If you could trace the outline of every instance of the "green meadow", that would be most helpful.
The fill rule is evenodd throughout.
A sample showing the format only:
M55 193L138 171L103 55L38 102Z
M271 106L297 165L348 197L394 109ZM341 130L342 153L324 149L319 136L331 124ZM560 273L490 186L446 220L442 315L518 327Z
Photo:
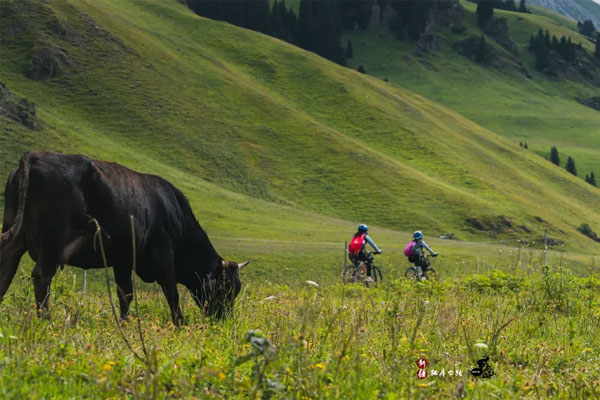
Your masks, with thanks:
M12 93L35 103L40 128L31 130L0 113L0 175L3 180L16 165L22 151L45 150L85 154L167 178L186 194L198 219L223 258L251 262L240 274L244 285L231 318L220 322L204 318L182 287L185 327L172 327L168 307L157 285L138 285L140 326L134 316L122 325L131 351L112 316L103 270L88 271L86 294L81 292L82 270L68 267L56 274L51 297L51 321L36 319L30 274L32 262L26 255L0 310L0 398L446 398L452 396L476 398L600 397L599 343L594 331L598 323L600 245L576 231L583 222L600 232L599 191L542 158L552 144L575 158L581 176L599 160L598 113L575 102L572 96L593 96L593 89L571 82L552 82L534 71L526 49L528 30L543 26L561 35L569 26L554 15L506 15L532 80L513 72L484 69L443 47L437 55L415 59L407 43L370 33L351 35L356 55L347 69L273 38L198 16L176 0L130 1L108 0L32 1L0 0L0 79ZM385 283L376 288L340 284L345 244L360 222L369 223L371 236L384 251L376 260L382 267ZM439 282L409 282L401 278L408 264L401 251L415 229L423 229L427 242L441 255L432 262L442 278ZM24 77L37 49L64 55L62 74L39 82ZM486 353L491 357L495 375L489 379L473 378L469 372ZM418 357L429 360L429 378L416 379ZM465 3L469 33L477 30L471 3ZM544 267L543 234L552 239ZM443 368L463 375L430 376ZM358 63L366 66L368 75L354 71ZM529 151L518 146L521 140L528 141ZM457 240L438 239L453 232Z

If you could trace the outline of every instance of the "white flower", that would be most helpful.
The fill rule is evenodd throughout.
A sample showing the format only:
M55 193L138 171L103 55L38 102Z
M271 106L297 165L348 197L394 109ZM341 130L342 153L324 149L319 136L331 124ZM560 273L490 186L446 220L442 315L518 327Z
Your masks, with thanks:
M424 303L426 305L428 305L430 303L429 300L425 300Z
M317 287L319 286L316 282L309 280L307 280L306 283L313 286Z
M268 301L276 299L276 296L272 295L267 297L264 299L264 301Z
M487 349L488 349L488 348L487 344L483 343L477 343L474 345L476 348Z

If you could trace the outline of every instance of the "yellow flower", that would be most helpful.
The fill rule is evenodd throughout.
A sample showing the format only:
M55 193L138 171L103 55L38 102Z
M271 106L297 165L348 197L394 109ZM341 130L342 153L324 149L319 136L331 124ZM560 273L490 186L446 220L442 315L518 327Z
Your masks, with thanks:
M426 387L428 385L424 383L419 383L418 386L422 387Z
M321 363L319 363L315 364L316 367L320 369L324 369L325 367L325 365Z
M408 341L407 337L405 336L400 339L401 342L404 342Z
M224 380L225 378L225 374L223 372L219 372L217 375L217 378L220 380Z
M110 371L112 368L113 367L109 364L105 364L103 367L103 370L106 371Z
M469 388L472 389L475 387L475 383L471 381L471 382L468 383Z

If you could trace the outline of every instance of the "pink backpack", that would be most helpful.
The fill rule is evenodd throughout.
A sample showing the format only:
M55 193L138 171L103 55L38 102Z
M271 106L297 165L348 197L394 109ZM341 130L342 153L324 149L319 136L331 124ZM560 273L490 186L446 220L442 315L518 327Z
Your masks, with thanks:
M415 244L417 244L413 241L411 241L407 243L404 249L404 252L405 256L409 257L415 254Z

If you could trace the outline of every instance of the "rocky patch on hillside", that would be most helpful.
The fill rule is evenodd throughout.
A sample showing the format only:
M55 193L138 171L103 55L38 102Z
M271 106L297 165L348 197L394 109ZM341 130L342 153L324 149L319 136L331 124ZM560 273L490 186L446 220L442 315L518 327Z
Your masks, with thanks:
M576 228L578 231L589 238L597 242L600 242L600 238L598 236L587 223L585 223Z
M46 42L33 51L29 63L25 71L25 76L29 79L36 81L47 80L47 79L59 77L65 73L72 64L72 62L63 50Z
M481 65L497 69L514 68L524 76L529 78L530 76L526 69L518 58L511 54L499 50L494 46L487 42L482 48L481 43L481 37L470 35L470 36L453 44L453 49L459 54Z
M443 40L439 33L444 28L448 27L454 29L461 26L462 22L465 17L465 11L458 1L452 1L440 2L438 7L431 11L428 16L424 32L415 45L417 51L424 52L434 52L438 51Z
M12 120L25 126L30 129L38 129L40 126L40 122L36 114L35 104L32 102L24 98L14 94L6 87L4 83L0 82L0 115L7 117Z
M600 111L600 96L596 96L598 97L582 98L576 97L575 99L580 103L587 106L599 111Z
M479 218L473 217L466 220L467 225L475 231L486 232L493 236L501 234L520 232L530 233L532 231L524 225L517 226L511 219L503 215L499 215L494 217L489 217Z
M494 39L494 41L504 48L512 54L517 56L517 49L516 45L512 40L509 35L508 19L504 18L492 18L486 25L484 30L487 35Z
M581 83L600 87L600 62L589 52L582 48L577 48L575 51L576 55L575 60L571 62L567 61L562 57L555 53L550 53L548 57L548 66L542 70L546 75L555 80L565 79Z

